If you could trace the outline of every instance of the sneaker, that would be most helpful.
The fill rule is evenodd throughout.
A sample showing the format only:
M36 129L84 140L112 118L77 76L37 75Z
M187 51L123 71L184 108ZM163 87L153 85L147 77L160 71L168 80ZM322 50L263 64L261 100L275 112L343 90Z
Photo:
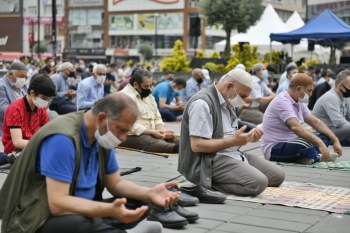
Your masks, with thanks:
M180 188L182 192L198 198L200 203L215 204L220 204L224 202L227 199L226 196L220 193L215 193L208 190L203 187L204 186L199 185L198 186L190 188L182 187Z
M296 160L295 163L307 165L312 165L310 164L314 163L314 159L308 158L300 158Z
M22 153L19 151L14 151L9 154L8 155L7 160L8 164L11 164L12 165L20 155Z
M328 160L326 160L332 162L337 161L335 160L339 157L337 153L330 153L330 156Z
M181 203L177 202L170 207L181 216L185 218L186 218L189 223L192 223L198 220L199 218L198 214L195 212L189 211L182 207Z
M157 206L153 204L151 204L151 211L147 219L151 221L157 221L161 223L165 228L180 228L188 224L188 222L186 218L180 215L171 207L164 208L164 207Z
M178 186L174 186L170 188L167 190L174 192L181 192L180 197L179 196L178 203L179 201L181 205L185 207L189 206L193 206L199 203L199 201L197 197L194 197L187 194L181 191L179 187Z

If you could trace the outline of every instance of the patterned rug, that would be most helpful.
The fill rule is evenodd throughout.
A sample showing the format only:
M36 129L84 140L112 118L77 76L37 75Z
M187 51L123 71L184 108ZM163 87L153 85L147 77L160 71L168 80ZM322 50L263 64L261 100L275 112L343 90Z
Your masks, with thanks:
M350 171L350 161L337 161L333 162L320 162L309 165L298 164L294 163L276 162L275 163L282 166L293 166L304 167L317 168L335 170Z
M269 187L261 194L257 196L253 196L245 197L233 195L227 195L227 199L267 204L277 204L286 206L297 207L308 209L322 210L335 213L348 214L350 215L350 189L338 187L326 186L322 186L309 183L285 182L279 187Z

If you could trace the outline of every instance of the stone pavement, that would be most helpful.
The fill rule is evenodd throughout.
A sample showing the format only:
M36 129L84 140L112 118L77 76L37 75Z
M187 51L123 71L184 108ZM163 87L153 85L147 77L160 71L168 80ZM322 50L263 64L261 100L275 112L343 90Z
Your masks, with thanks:
M280 233L295 232L318 233L345 233L350 232L350 215L334 214L324 211L313 210L298 208L275 205L264 205L256 203L228 200L223 204L219 205L205 204L199 204L193 207L187 207L188 210L197 212L201 218L197 222L180 229L163 229L164 233L184 232L195 233L213 232L257 233ZM142 167L142 171L130 175L124 176L124 178L144 186L151 187L160 182L164 182L177 177L180 175L177 171L177 166L178 160L177 156L171 156L167 158L135 152L121 152L116 155L119 163L120 167L125 168ZM286 181L309 182L320 185L338 186L348 188L350 188L350 171L334 171L323 169L296 167L283 167L286 173ZM241 151L246 151L261 156L260 143L253 143L241 148ZM167 123L167 128L173 129L176 133L180 132L180 123ZM350 160L350 148L345 148L341 160ZM0 186L6 177L6 174L0 174ZM104 198L110 197L110 193L104 192Z

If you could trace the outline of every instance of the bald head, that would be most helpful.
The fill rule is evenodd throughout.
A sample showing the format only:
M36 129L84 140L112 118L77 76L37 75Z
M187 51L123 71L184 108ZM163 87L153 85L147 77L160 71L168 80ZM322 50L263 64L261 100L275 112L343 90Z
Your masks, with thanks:
M311 85L313 85L313 79L307 75L302 73L298 73L298 74L294 76L291 80L290 85L290 87L302 86L305 87Z
M203 79L204 79L204 77L202 69L196 68L192 71L192 77L198 81L198 80Z

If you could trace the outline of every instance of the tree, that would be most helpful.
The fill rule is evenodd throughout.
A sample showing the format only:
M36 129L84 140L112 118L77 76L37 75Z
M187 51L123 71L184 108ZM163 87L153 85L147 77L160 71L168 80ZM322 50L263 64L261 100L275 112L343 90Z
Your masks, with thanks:
M219 56L220 56L218 51L216 50L208 57L211 58L219 58Z
M336 64L336 50L340 50L344 49L345 45L344 43L340 43L338 44L334 44L329 46L331 51L329 60L329 64ZM327 45L326 47L328 47Z
M229 56L230 52L230 39L232 30L236 29L240 33L246 32L246 31L250 26L254 25L257 20L259 20L264 10L264 6L262 6L262 0L244 0L246 1L238 0L200 0L201 11L206 17L207 24L211 26L217 24L222 24L224 29L226 33L226 43L225 47L224 56Z
M183 44L181 40L177 40L175 43L172 55L173 56L165 58L162 62L162 71L171 70L176 72L177 71L188 72L192 70L189 67L189 63L187 60L186 55L183 49Z
M257 52L258 46L251 46L248 44L244 44L243 47L243 51L240 50L240 48L239 44L232 45L232 49L235 53L236 54L232 55L225 68L226 68L226 72L228 72L233 69L234 69L236 65L241 63L241 64L245 65L246 69L247 70L251 69L255 63L260 63L259 56Z
M149 42L143 42L145 43L140 44L138 48L138 54L139 52L143 56L145 60L150 60L152 58L153 54L154 50L153 52L153 47L151 46Z
M48 51L48 47L47 44L46 44L42 42L40 44L40 53L44 53ZM36 43L33 47L33 51L36 53L38 53L38 44Z
M205 58L204 51L202 50L197 50L196 57L197 58Z

